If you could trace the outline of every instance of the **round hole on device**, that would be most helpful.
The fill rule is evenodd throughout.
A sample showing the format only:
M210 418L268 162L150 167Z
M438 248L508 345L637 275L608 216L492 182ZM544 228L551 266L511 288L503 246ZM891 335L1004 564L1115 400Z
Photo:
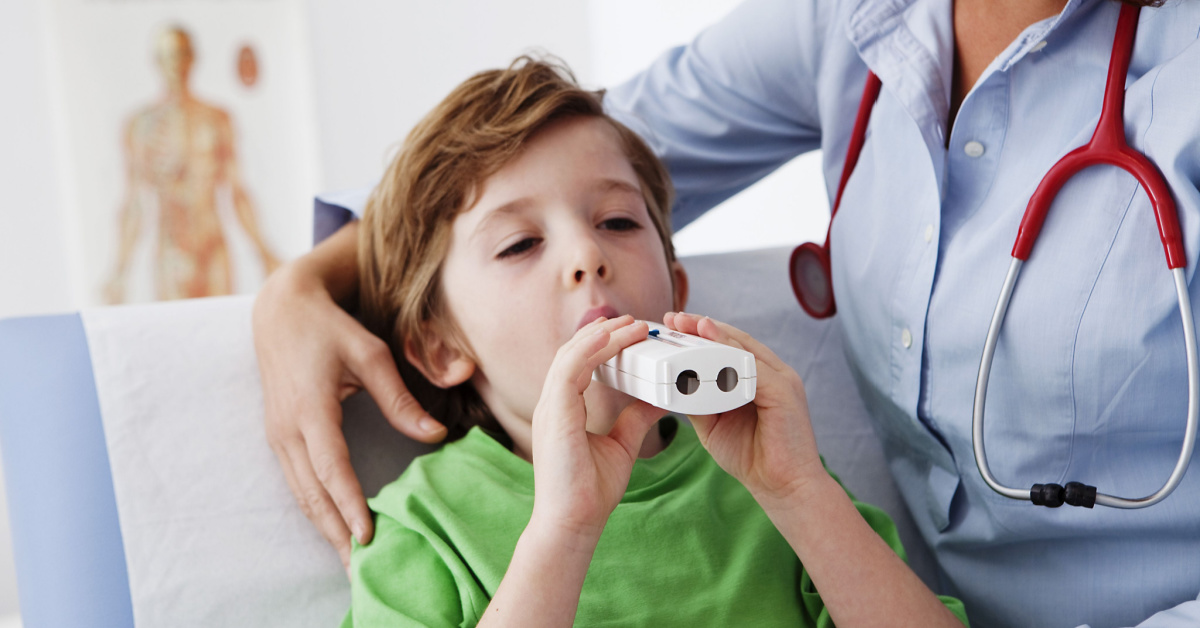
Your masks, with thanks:
M731 367L724 367L718 374L716 381L719 389L723 392L729 392L735 389L738 383L738 375L736 370Z
M697 373L691 370L685 370L678 375L676 382L676 386L680 393L686 395L690 395L696 392L699 386L699 381Z

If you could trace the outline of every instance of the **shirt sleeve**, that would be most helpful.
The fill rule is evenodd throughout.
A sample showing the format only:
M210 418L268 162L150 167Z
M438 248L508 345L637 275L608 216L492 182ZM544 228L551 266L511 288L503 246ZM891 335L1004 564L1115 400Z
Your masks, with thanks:
M1189 601L1172 608L1157 613L1135 627L1136 628L1193 628L1200 625L1200 595L1197 600ZM1091 628L1086 623L1078 628Z
M816 76L821 62L821 49L837 3L814 0L749 0L687 45L667 51L645 71L605 94L605 107L610 114L640 134L668 166L678 195L672 215L676 231L709 209L757 181L797 155L820 146L820 132Z
M362 217L371 189L366 188L342 191L322 193L314 198L313 219L313 245L318 244L346 224Z
M351 566L351 607L342 628L387 627L442 627L475 626L488 604L488 596L470 576L470 571L453 550L437 537L411 528L384 514L377 514L375 536L367 547L352 543Z

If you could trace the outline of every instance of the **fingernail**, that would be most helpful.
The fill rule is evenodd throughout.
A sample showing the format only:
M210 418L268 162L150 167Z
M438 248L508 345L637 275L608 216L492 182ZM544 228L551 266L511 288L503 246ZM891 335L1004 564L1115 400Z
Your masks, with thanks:
M419 420L419 425L420 429L428 434L436 433L443 429L443 425L432 418L426 417Z
M358 544L360 545L364 545L363 539L364 539L366 532L365 527L362 522L355 522L352 527L353 527L353 533Z

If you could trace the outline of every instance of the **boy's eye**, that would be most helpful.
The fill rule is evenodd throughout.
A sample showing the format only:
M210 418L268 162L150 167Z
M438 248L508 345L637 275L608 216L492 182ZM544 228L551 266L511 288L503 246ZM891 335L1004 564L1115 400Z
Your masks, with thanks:
M606 220L601 223L601 227L607 230L620 231L627 231L641 228L637 222L627 218L612 218Z
M540 240L536 238L529 237L521 240L512 245L500 252L497 256L498 260L508 257L520 254L530 249L537 244Z

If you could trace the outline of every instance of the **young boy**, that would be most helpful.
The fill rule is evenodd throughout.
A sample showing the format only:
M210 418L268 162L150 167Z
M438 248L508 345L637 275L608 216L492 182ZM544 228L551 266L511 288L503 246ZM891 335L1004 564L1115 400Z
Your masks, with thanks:
M463 83L415 128L374 192L363 217L360 261L363 322L389 343L418 399L460 439L420 459L369 503L377 516L375 540L352 550L352 607L342 626L629 625L957 625L966 619L957 600L936 598L904 564L894 527L883 511L852 501L824 469L815 448L801 382L795 373L762 345L732 327L683 313L688 283L669 238L670 182L661 164L637 136L603 113L599 94L583 90L560 68L523 57L508 69L481 73ZM694 427L589 379L596 366L647 335L647 326L633 321L663 319L667 326L747 349L759 358L756 402L719 416L691 417Z

